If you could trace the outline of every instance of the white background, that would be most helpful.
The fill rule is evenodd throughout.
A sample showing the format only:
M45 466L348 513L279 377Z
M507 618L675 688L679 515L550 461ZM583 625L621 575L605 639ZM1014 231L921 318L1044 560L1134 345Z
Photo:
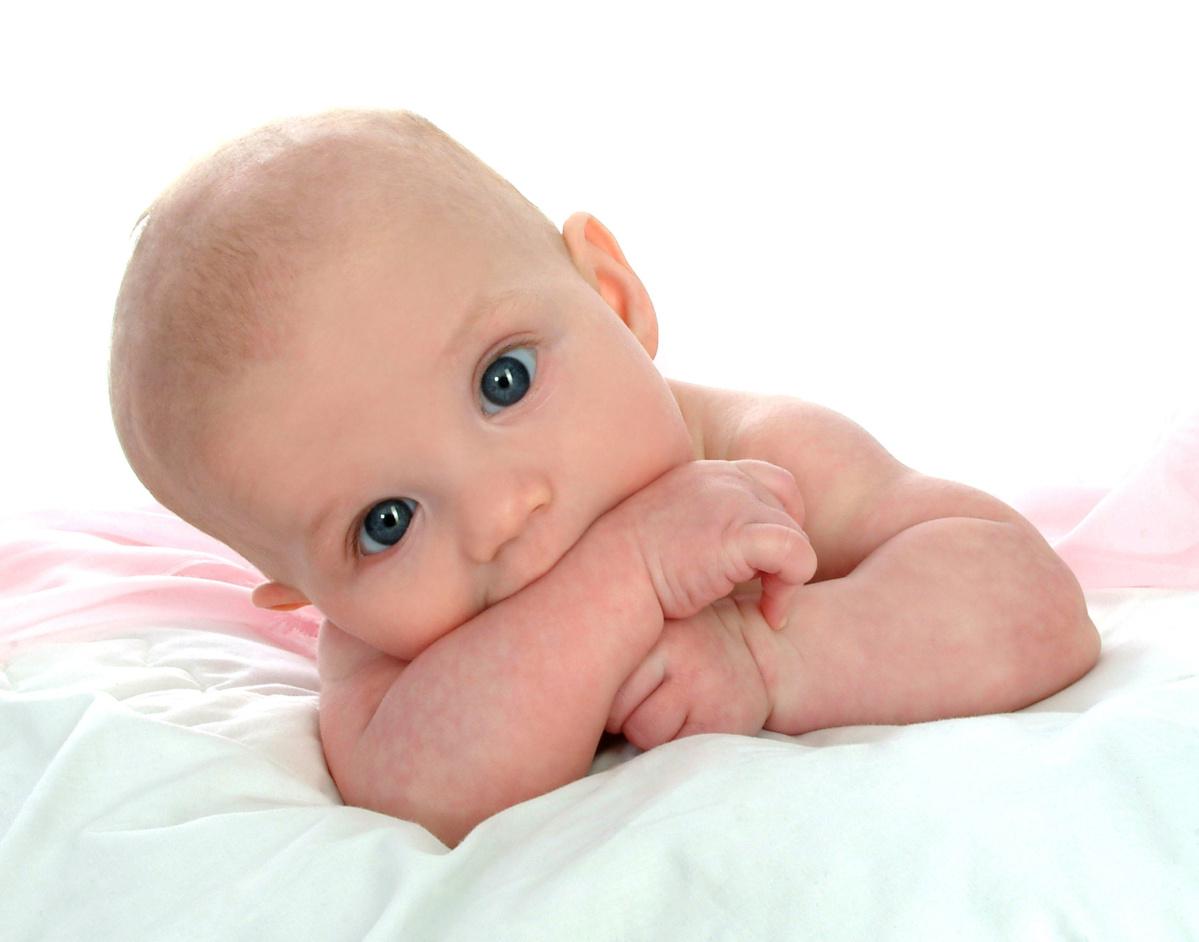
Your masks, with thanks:
M125 466L107 414L106 361L111 310L137 214L189 163L226 139L279 116L340 106L405 107L429 118L507 177L559 226L574 209L590 210L610 228L654 299L661 325L660 367L667 375L709 385L788 393L829 405L863 424L904 463L1011 497L1033 484L1112 485L1182 412L1199 406L1194 327L1199 309L1199 16L1193 3L640 3L120 4L27 4L0 28L0 80L5 114L0 181L3 316L0 320L0 510L133 505L147 498Z

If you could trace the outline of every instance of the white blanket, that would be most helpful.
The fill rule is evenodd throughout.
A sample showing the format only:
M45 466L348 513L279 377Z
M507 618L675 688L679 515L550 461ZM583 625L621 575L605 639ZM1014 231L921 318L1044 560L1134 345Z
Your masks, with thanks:
M1190 939L1199 931L1199 590L1123 589L1087 593L1105 648L1097 669L1069 689L1020 713L900 727L856 727L789 737L694 736L640 755L629 746L606 748L589 777L486 820L451 852L417 825L342 805L323 763L317 732L317 675L313 662L229 624L219 634L176 615L158 625L90 630L90 640L44 641L16 648L0 664L0 928L2 939L517 939Z

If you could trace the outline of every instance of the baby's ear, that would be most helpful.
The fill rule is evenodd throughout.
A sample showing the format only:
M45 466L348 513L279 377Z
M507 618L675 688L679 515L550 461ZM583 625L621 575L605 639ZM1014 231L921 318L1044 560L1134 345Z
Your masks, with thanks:
M251 600L256 607L280 611L289 611L304 607L311 604L307 598L297 590L283 584L275 582L269 582L258 586L252 591Z
M614 237L595 217L585 212L576 212L563 224L563 237L576 269L626 324L652 358L656 355L658 336L656 312L644 286L627 261Z

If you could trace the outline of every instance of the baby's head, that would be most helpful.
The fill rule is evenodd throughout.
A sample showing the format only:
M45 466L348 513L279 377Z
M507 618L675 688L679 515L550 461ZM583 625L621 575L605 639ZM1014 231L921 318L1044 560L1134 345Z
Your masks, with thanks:
M272 580L254 591L255 604L283 609L311 602L340 626L384 651L408 660L438 637L547 572L599 516L666 470L693 457L691 439L670 388L652 363L658 330L651 300L607 230L592 217L578 212L559 231L514 188L429 122L409 112L339 112L273 124L227 145L186 173L148 209L117 300L109 387L118 437L136 474L161 503L243 554Z

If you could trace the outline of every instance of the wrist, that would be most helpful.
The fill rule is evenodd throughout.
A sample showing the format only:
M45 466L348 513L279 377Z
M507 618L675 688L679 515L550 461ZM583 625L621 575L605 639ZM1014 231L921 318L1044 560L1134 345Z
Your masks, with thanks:
M735 623L740 630L743 640L757 667L769 705L769 712L765 726L770 729L770 718L774 716L785 697L789 673L785 666L786 657L782 647L781 633L770 627L759 609L760 592L750 591L734 595L717 601L711 606L724 621Z
M629 632L627 641L631 647L646 653L658 640L665 620L662 609L635 532L616 515L609 513L595 522L571 552L573 565L577 567L585 584L593 586L609 603L619 605L627 614L615 627Z
M760 592L739 594L728 601L735 604L747 646L759 667L770 703L770 713L764 725L765 730L791 735L798 735L830 724L821 703L830 694L836 699L839 693L829 686L821 675L819 639L826 637L830 614L828 587L833 583L806 584L796 596L788 613L786 626L780 630L772 629L759 609Z

